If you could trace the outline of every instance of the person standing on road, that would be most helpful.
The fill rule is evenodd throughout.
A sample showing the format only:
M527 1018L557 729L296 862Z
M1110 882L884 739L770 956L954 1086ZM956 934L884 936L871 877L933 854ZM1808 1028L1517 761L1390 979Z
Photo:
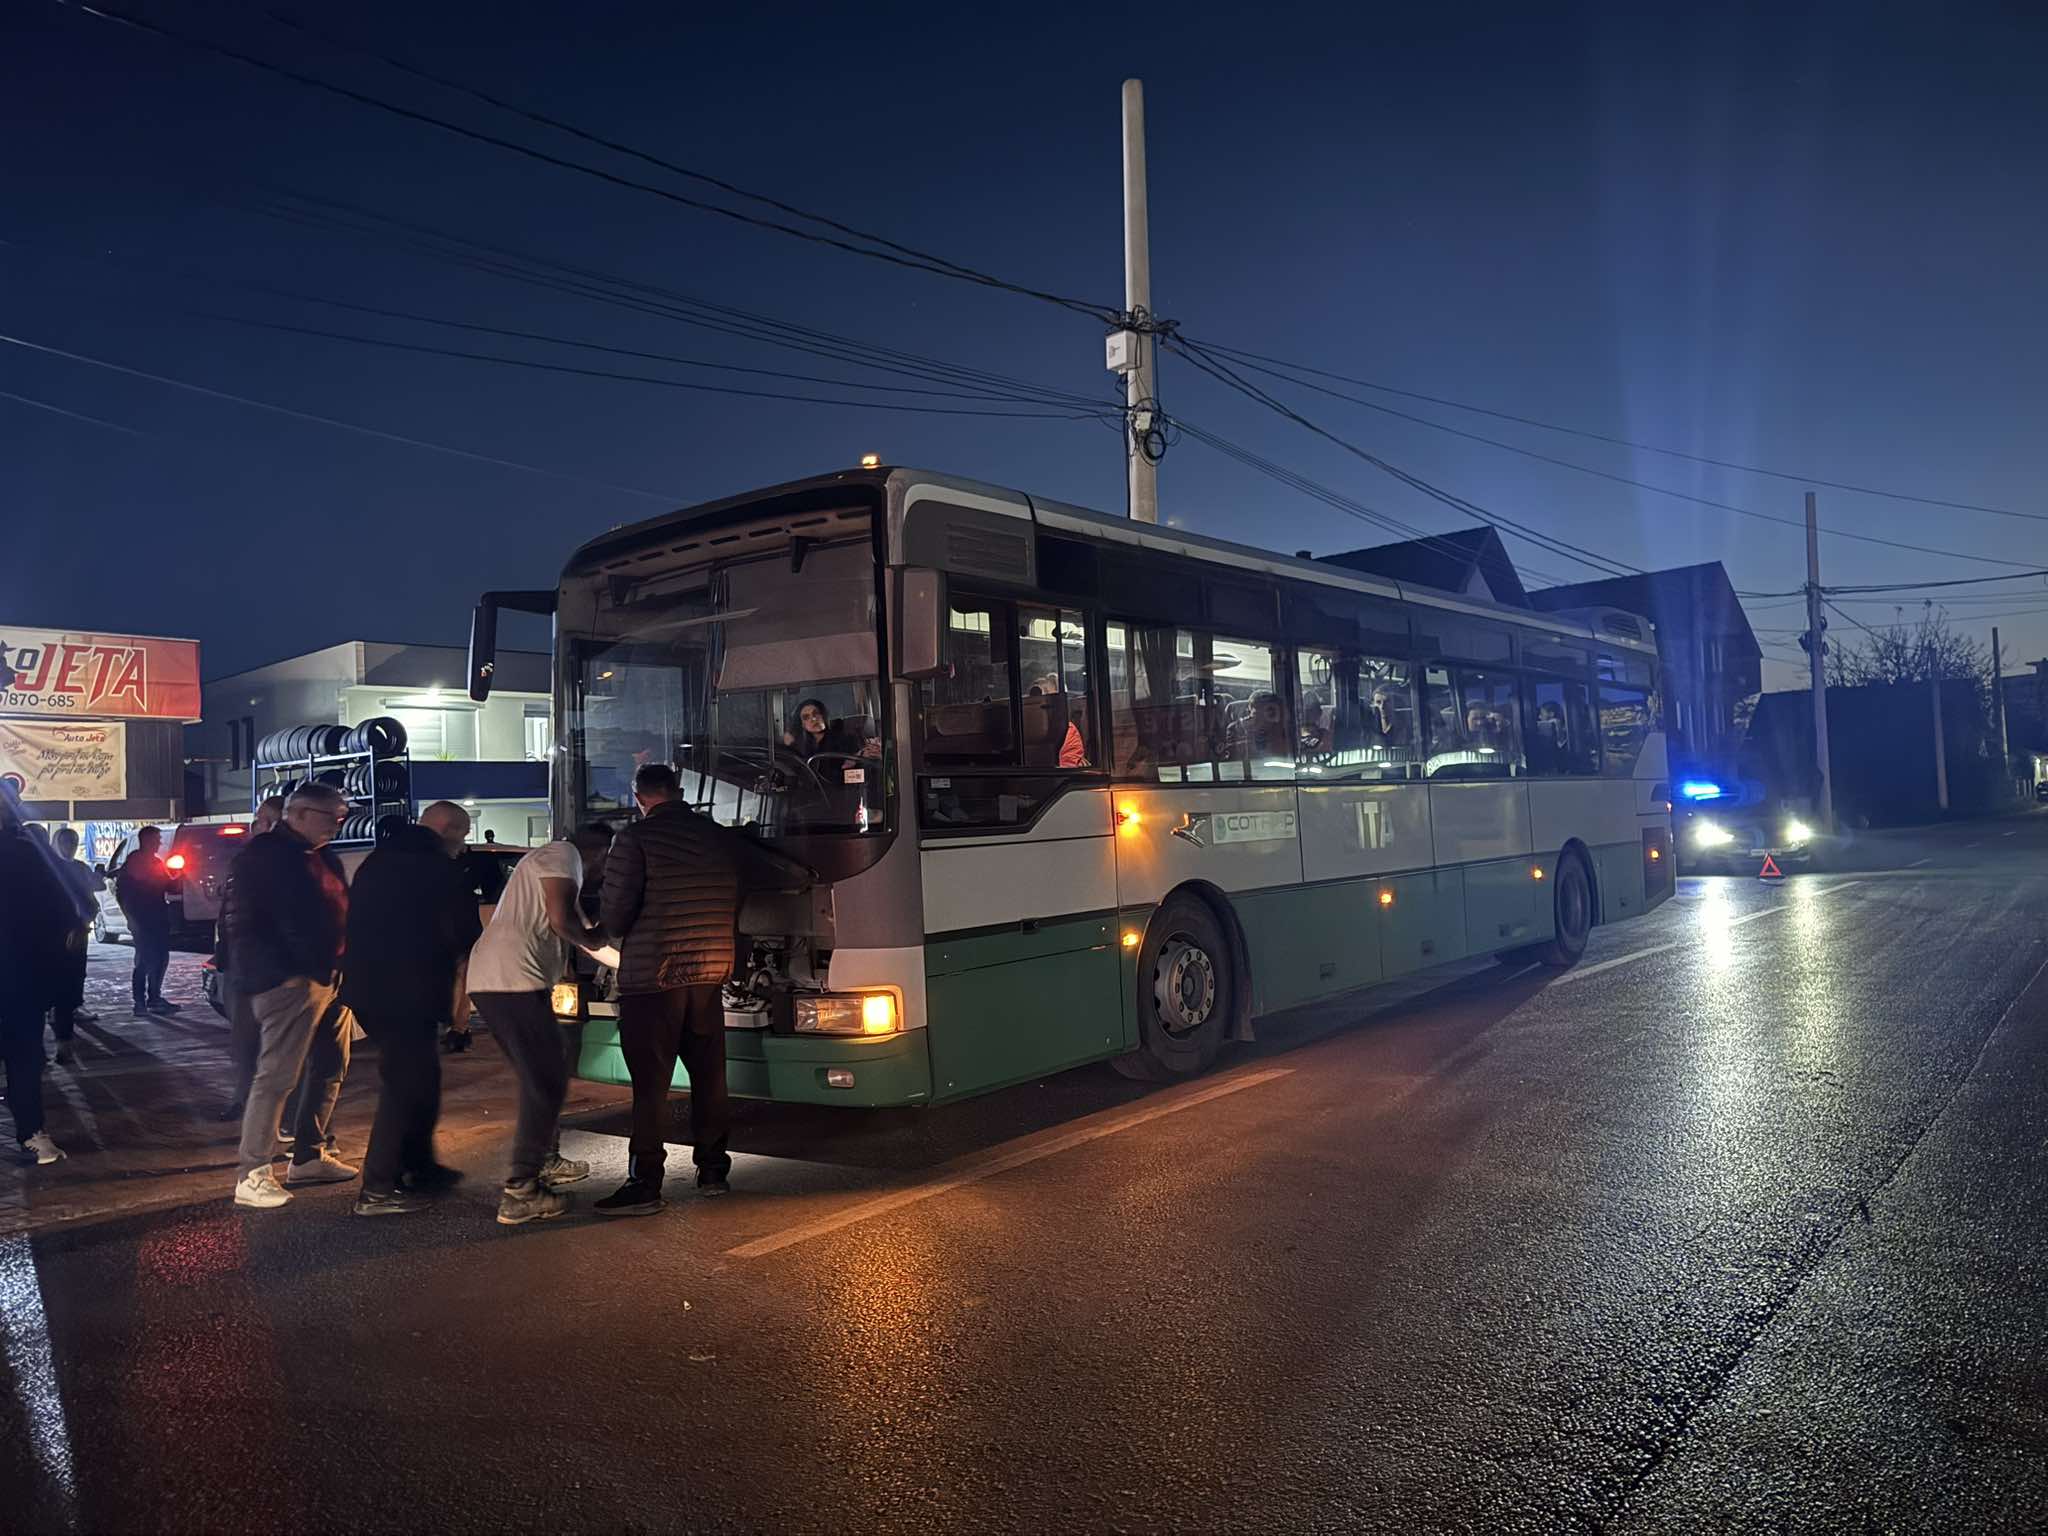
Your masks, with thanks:
M27 835L25 818L10 788L0 787L0 1055L7 1069L6 1101L22 1156L44 1166L65 1157L45 1128L42 1082L44 1068L43 1037L45 1011L62 995L68 974L67 939L76 919L73 899L44 851Z
M604 1215L649 1215L661 1209L666 1111L673 1070L679 1055L689 1076L693 1153L700 1193L719 1196L729 1191L729 1131L722 987L733 975L740 897L749 883L777 884L780 874L761 850L682 803L673 766L650 762L634 774L635 799L645 815L619 833L608 856L602 899L602 925L621 950L619 1040L632 1083L633 1105L628 1181L593 1208Z
M304 1070L307 1078L300 1094L288 1184L346 1182L359 1174L323 1144L348 1063L349 1018L336 993L344 951L349 892L340 862L328 846L349 812L346 797L330 786L310 783L291 795L277 830L253 840L236 855L231 871L236 890L227 942L231 971L249 998L260 1036L258 1065L243 1115L235 1203L273 1209L292 1198L272 1173L280 1109Z
M229 1023L231 1064L235 1079L230 1100L218 1116L221 1121L238 1121L243 1113L256 1068L259 1049L259 1031L247 992L236 985L228 954L229 913L235 897L234 867L232 861L224 877L216 926L214 966ZM259 805L249 824L250 842L274 830L282 820L286 801L281 796L270 796Z
M620 956L603 945L603 931L585 923L578 896L586 880L599 887L612 834L610 826L595 823L580 830L574 840L555 840L525 855L514 868L486 930L470 955L470 996L513 1067L521 1090L509 1168L496 1217L500 1224L515 1225L565 1214L572 1201L557 1189L588 1177L589 1164L562 1158L559 1149L559 1117L569 1076L563 1031L550 1006L550 990L564 974L564 944L615 967Z
M474 892L460 865L472 821L462 806L442 800L423 810L417 824L399 827L378 844L357 872L350 892L343 1000L378 1047L379 1096L354 1213L359 1216L398 1214L423 1208L422 1196L452 1184L461 1176L434 1157L433 1138L441 1103L441 1067L436 1033L457 990L462 965L482 931Z
M54 1059L58 1065L72 1065L75 1060L72 1044L77 1024L97 1022L97 1015L83 1010L89 944L98 895L105 887L104 877L77 858L81 840L74 828L62 827L54 834L53 845L58 870L78 911L79 923L68 942L64 983L51 1015L51 1030L56 1043Z
M169 964L171 919L168 898L170 875L159 853L163 833L157 826L144 826L137 834L137 847L121 865L115 883L117 901L128 923L135 954L132 983L134 1017L147 1019L155 1014L174 1014L182 1010L162 997L162 986Z

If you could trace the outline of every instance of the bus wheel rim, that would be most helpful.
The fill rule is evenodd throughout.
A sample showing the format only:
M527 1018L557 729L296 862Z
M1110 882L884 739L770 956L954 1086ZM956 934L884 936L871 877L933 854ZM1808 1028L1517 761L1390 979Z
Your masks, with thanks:
M1214 1012L1217 988L1214 963L1205 950L1188 935L1178 934L1169 937L1161 948L1155 970L1155 1005L1158 1019L1169 1034L1178 1036L1200 1028Z

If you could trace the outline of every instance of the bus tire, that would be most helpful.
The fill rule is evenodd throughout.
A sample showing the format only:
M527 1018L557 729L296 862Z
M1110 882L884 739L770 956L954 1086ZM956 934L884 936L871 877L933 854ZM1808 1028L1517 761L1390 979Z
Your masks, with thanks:
M1138 1049L1115 1061L1118 1071L1143 1081L1170 1082L1197 1075L1212 1065L1229 1033L1237 1001L1232 946L1211 907L1195 897L1177 894L1156 913L1147 930L1138 962L1137 989Z
M1583 855L1569 847L1559 858L1554 883L1554 938L1535 951L1535 958L1550 968L1564 970L1574 966L1584 953L1593 923L1594 904L1592 881Z

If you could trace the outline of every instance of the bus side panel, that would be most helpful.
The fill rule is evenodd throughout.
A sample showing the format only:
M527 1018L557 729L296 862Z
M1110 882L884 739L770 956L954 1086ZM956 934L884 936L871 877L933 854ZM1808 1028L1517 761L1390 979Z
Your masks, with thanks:
M1598 883L1602 922L1612 923L1640 915L1647 910L1643 865L1644 854L1640 839L1634 839L1626 843L1608 844L1592 849Z
M1457 868L1426 871L1374 881L1370 886L1378 913L1383 975L1389 979L1465 957L1469 953L1466 939L1464 871Z
M1245 894L1234 901L1248 948L1253 985L1253 1014L1264 1014L1381 980L1375 881L1355 880L1341 883Z
M1525 780L1433 783L1429 786L1434 854L1439 867L1462 866L1464 875L1465 935L1469 954L1484 954L1532 942L1540 883L1532 877L1533 849L1529 788ZM1540 892L1547 906L1548 890Z
M930 1021L927 1026L935 1100L960 1097L1120 1052L1126 1047L1119 995L1122 978L1114 917L1104 916L1043 924L1035 928L933 941L926 987Z
M1528 783L1534 850L1552 857L1573 838L1590 848L1637 843L1638 821L1633 786L1621 780L1590 777L1578 778L1538 779Z

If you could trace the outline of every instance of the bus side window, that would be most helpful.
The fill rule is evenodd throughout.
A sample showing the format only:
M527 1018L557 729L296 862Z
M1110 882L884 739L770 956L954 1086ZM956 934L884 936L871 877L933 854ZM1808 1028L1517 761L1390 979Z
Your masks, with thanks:
M1304 648L1296 653L1301 697L1299 761L1318 778L1406 779L1419 756L1410 668L1403 662Z
M1591 710L1589 685L1578 681L1537 677L1529 679L1530 704L1525 742L1529 771L1532 776L1561 776L1600 773L1600 745Z
M1471 764L1463 726L1463 716L1448 667L1430 666L1423 671L1422 709L1427 737L1427 773L1429 777L1470 776L1460 772Z
M1653 713L1647 690L1632 688L1619 688L1604 684L1599 689L1600 726L1604 771L1611 777L1630 777L1652 727Z
M1085 618L1075 611L1019 607L1017 617L1019 657L1023 691L1020 704L1022 759L1026 767L1080 769L1092 767L1088 636Z
M1012 764L1016 762L1008 640L1010 605L969 599L951 601L940 651L949 671L925 683L924 734L925 761L934 765Z

